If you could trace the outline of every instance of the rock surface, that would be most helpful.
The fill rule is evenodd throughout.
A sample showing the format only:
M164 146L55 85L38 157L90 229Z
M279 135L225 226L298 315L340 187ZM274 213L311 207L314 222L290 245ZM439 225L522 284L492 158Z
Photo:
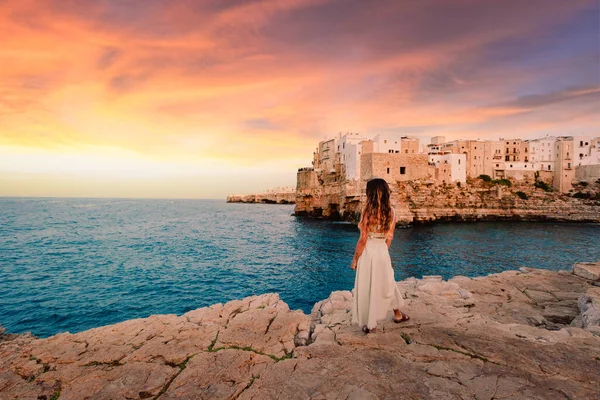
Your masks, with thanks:
M600 262L596 262L594 263L577 263L574 265L573 272L577 275L586 279L594 281L600 281Z
M498 220L600 222L600 200L582 199L555 192L547 192L534 186L533 180L513 181L511 187L484 182L480 179L469 179L466 184L439 185L429 181L417 181L397 182L391 185L391 201L400 225L438 221L485 221ZM363 205L366 182L340 181L334 176L323 176L316 186L299 186L296 195L295 215L301 216L358 221ZM587 187L595 193L600 193L600 183L594 183Z
M380 324L378 333L365 336L357 326L350 326L352 295L349 291L333 292L327 300L316 303L309 317L300 311L293 311L275 294L266 294L195 310L182 315L158 315L98 328L75 334L65 333L41 340L30 335L0 335L0 399L366 399L600 399L600 287L570 272L525 269L475 278L455 277L447 281L435 276L406 280L398 283L406 298L405 312L411 316L411 321L394 325L390 316Z

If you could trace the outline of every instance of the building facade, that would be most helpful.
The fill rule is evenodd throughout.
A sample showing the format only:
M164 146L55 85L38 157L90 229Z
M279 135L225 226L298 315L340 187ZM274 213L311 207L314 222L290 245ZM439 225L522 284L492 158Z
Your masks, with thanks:
M326 180L360 181L380 177L390 182L420 179L428 179L440 183L465 182L467 178L476 178L483 174L488 175L495 179L505 178L522 179L542 179L553 184L554 188L561 192L569 192L574 179L594 179L600 172L600 137L574 136L548 137L530 140L514 139L501 139L497 141L457 140L446 142L443 136L434 137L431 144L421 147L417 138L391 134L378 134L371 141L364 135L356 133L348 133L320 142L314 154L313 167L315 174L326 174Z

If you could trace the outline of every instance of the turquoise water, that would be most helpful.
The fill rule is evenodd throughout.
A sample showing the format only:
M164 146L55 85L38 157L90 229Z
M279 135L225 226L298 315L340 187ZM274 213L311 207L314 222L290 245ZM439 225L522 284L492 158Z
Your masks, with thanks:
M158 313L180 314L199 307L261 293L276 292L293 308L309 312L315 302L327 297L332 290L352 289L354 274L349 268L358 234L356 227L348 224L295 218L291 216L293 205L228 204L223 201L191 200L24 199L0 198L0 323L10 332L30 332L43 337L65 331L73 332ZM600 260L600 227L596 225L504 222L500 223L438 224L397 230L391 253L397 279L435 274L448 278L454 275L482 275L525 266L553 269L569 269L573 262Z

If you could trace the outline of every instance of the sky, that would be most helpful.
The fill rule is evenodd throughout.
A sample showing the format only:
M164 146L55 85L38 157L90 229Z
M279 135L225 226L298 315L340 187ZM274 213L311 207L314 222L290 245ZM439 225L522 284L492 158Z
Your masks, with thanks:
M297 168L310 165L317 142L341 132L360 132L369 138L383 132L418 136L425 142L438 134L450 139L534 138L549 135L600 135L600 2L596 0L237 0L0 0L0 196L223 198L230 193L251 193L278 186L295 186Z

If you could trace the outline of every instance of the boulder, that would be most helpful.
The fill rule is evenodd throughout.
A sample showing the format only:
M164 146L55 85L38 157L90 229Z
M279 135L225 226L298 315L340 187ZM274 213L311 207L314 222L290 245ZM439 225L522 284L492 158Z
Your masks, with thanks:
M588 262L586 263L578 263L574 264L573 269L574 274L583 278L594 281L600 281L600 262Z

